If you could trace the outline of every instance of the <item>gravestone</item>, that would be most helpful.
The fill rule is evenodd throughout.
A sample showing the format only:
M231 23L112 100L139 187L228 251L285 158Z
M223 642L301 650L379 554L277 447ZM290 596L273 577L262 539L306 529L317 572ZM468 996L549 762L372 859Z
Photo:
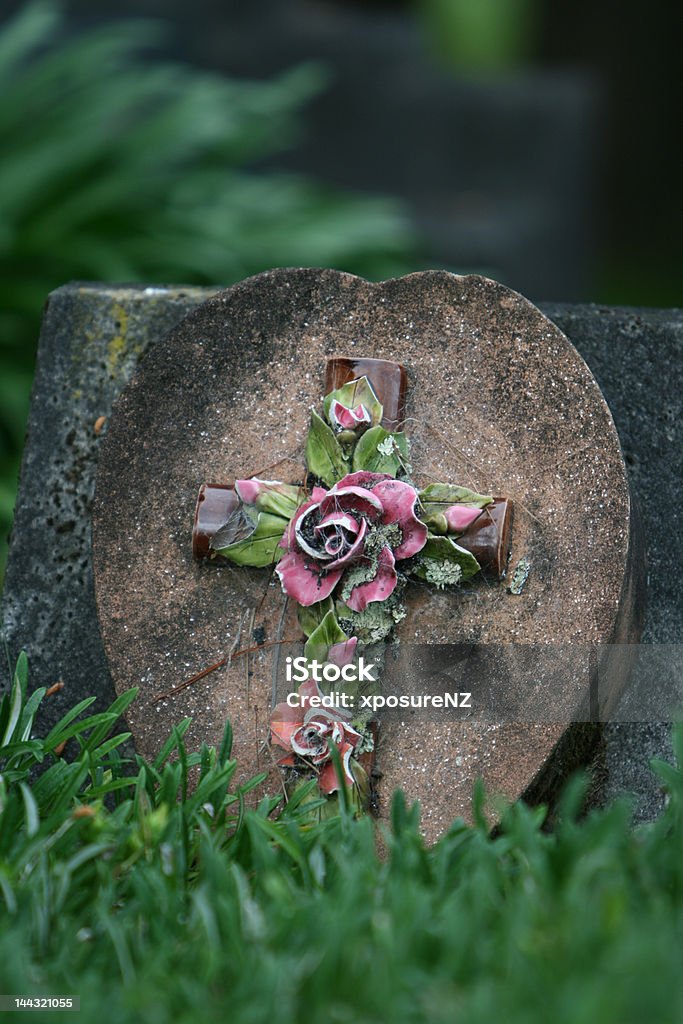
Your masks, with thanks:
M193 563L188 534L200 482L268 475L272 466L284 467L299 480L309 407L320 402L325 359L336 354L398 360L409 370L408 416L415 478L457 481L479 491L510 496L516 508L511 564L529 561L533 570L521 595L497 583L449 593L413 590L398 634L415 644L537 645L567 649L633 642L640 632L639 564L624 464L610 413L587 367L557 328L521 296L485 279L432 272L376 285L334 271L270 271L213 297L154 347L117 404L102 453L94 518L95 578L103 639L117 690L140 684L142 693L128 716L137 748L152 757L176 720L192 715L189 744L218 743L226 717L232 719L242 782L261 769L270 771L265 789L276 790L279 777L266 743L277 654L269 645L159 702L153 698L219 659L245 635L247 643L296 636L296 620L275 579L254 570L218 570ZM572 718L600 715L616 701L625 678L625 663L603 665L603 685L593 709L590 671L566 689L547 691L547 717L499 722L392 719L380 730L378 804L381 817L395 786L422 802L424 833L432 840L468 809L473 779L481 775L491 790L513 799L527 792L538 796L581 750L591 731L567 728ZM506 671L514 692L521 663L515 651Z
M2 599L2 636L12 663L21 649L28 651L32 688L64 679L65 688L42 705L37 726L44 734L77 700L96 694L95 710L104 710L115 696L95 614L90 547L90 515L97 459L107 431L111 406L147 351L192 310L214 294L214 290L176 287L115 286L75 283L56 290L46 303L20 487ZM681 591L671 567L681 563L683 533L671 526L680 499L682 420L678 412L682 387L683 314L679 311L554 304L542 309L568 336L587 361L609 403L619 434L632 491L639 501L648 551L648 598L642 651L660 651L665 663L672 644L680 644ZM640 820L652 819L662 807L663 793L646 765L650 756L672 758L666 712L648 720L630 713L603 728L603 750L597 773L593 800L599 802L625 792L637 795L636 816ZM619 711L644 681L640 672L632 678ZM96 433L94 425L106 416L105 428ZM644 678L645 686L656 685L657 678Z

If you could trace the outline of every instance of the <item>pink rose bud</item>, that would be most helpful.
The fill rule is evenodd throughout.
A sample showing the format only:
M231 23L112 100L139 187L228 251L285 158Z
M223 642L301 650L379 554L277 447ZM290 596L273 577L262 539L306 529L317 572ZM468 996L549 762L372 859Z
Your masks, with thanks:
M360 404L354 409L348 408L338 401L334 400L331 405L329 414L332 425L338 430L354 430L362 425L370 425L372 421L371 415L364 405Z
M258 498L265 488L272 486L274 482L261 480L256 478L241 480L236 481L236 489L240 498L244 503L251 504L256 504Z
M358 638L354 636L344 641L332 645L329 650L328 655L328 661L333 664L341 668L352 663L355 656Z
M463 533L481 514L482 510L477 507L472 507L464 505L455 504L446 509L445 516L449 533Z
M258 510L290 520L305 498L304 488L298 486L275 481L264 480L254 477L249 479L240 479L235 481L235 489L243 504L255 506Z

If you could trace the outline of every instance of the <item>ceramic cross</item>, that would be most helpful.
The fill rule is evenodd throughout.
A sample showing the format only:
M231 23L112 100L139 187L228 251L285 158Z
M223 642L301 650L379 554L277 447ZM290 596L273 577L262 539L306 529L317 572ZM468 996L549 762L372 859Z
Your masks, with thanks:
M435 483L420 490L410 482L409 444L404 432L407 373L400 363L376 359L336 357L328 359L322 417L313 410L306 450L307 477L298 485L254 477L229 484L203 483L198 496L193 531L194 557L258 567L274 564L285 594L297 602L299 623L307 638L296 681L303 680L293 701L278 703L271 714L270 739L290 792L314 774L330 810L343 783L360 810L369 804L378 724L375 718L352 713L363 684L378 682L370 668L364 667L363 654L381 666L383 647L406 612L400 597L407 576L442 589L464 582L481 570L500 579L504 575L510 549L512 502L505 497L482 495L452 484Z

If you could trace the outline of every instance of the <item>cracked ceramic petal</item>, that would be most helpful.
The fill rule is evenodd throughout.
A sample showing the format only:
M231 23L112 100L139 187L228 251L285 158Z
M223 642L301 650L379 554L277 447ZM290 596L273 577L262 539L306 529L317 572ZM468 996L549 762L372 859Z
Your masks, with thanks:
M281 581L282 588L285 593L303 606L309 606L323 600L329 596L343 573L343 568L333 569L322 574L320 567L311 561L310 557L304 555L297 551L291 551L278 562L275 570Z
M381 500L384 511L381 522L386 525L396 523L401 530L402 540L393 552L396 559L406 559L418 553L425 545L428 533L426 525L419 520L415 513L415 506L418 496L417 491L410 485L402 481L390 479L377 484L372 492Z
M346 603L353 611L360 612L364 610L369 603L386 600L393 592L397 583L397 575L394 567L395 563L394 555L389 547L385 546L379 555L376 575L372 579L353 588Z

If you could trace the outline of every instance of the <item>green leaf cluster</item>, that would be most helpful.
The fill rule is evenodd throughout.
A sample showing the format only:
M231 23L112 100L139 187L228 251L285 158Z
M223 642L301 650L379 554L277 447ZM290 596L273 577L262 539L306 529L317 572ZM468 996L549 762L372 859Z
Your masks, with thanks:
M424 509L428 512L444 510L454 504L461 504L479 508L483 508L492 503L493 497L479 494L461 486L441 483L435 483L429 485L419 492L420 501Z
M657 821L634 828L626 800L582 815L587 779L571 780L549 821L545 807L491 807L480 785L473 791L472 826L456 819L439 842L428 848L421 833L419 807L407 805L400 792L382 795L388 819L380 857L372 818L357 819L345 793L334 817L316 822L316 781L299 786L283 809L280 795L258 799L259 776L238 784L228 725L219 747L185 743L190 720L179 723L152 761L127 752L127 733L115 733L115 723L134 695L125 693L105 712L84 717L86 700L44 737L32 716L40 710L41 691L27 695L25 663L21 662L4 719L0 764L0 992L79 993L82 1021L134 1024L143 1019L189 1024L201 1020L291 1024L304 1019L488 1024L495 1019L517 1024L643 1024L668 1024L683 1018L680 954L683 915L683 728L673 732L677 763L652 762L668 798ZM65 738L70 741L63 755L55 753Z
M410 471L409 458L409 443L405 433L388 431L380 425L383 409L367 377L360 377L327 394L323 401L324 419L311 409L311 422L306 445L306 462L309 472L330 487L348 473L362 471L387 474L393 477L404 475ZM351 430L336 434L329 423L330 407L335 399L351 409L362 403L369 412L373 425L357 436Z
M309 606L297 605L297 616L299 624L306 637L310 637L321 623L329 611L333 611L334 603L330 596L323 601L315 603Z
M454 504L460 504L482 509L493 502L493 497L486 495L482 495L460 486L441 483L436 483L428 486L420 492L419 499L420 517L433 533L442 534L447 533L447 523L445 517L446 510Z
M304 647L304 654L308 661L323 665L328 662L331 646L345 642L351 638L342 628L339 622L337 609L330 597L324 601L304 609L299 609L299 621L307 635L307 640ZM333 686L324 683L320 684L323 691L328 692L332 689L337 693L345 693L356 703L359 692L358 683L342 679Z

